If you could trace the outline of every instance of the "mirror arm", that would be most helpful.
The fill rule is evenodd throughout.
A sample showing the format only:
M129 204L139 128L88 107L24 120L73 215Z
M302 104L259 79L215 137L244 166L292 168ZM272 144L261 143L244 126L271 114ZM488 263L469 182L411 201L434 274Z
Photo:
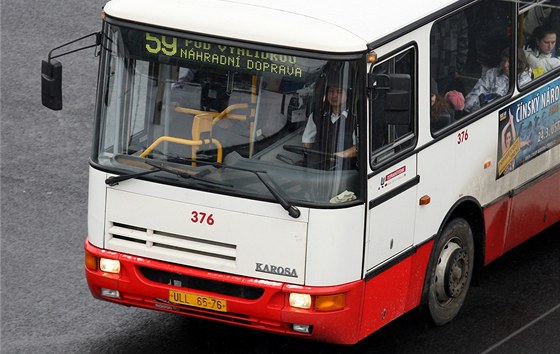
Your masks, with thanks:
M41 91L42 103L44 106L53 110L62 110L62 67L61 63L53 59L69 54L89 48L96 47L101 44L101 32L95 32L64 44L51 50L48 55L48 61L42 61L41 66ZM53 52L59 49L92 36L95 36L95 44L85 46L53 56Z
M95 32L88 35L79 38L54 48L49 52L48 57L48 62L50 63L52 59L60 57L79 51L99 46L101 43L101 32ZM52 53L56 50L60 49L77 42L85 39L92 36L95 36L95 44L86 46L66 52L53 56Z

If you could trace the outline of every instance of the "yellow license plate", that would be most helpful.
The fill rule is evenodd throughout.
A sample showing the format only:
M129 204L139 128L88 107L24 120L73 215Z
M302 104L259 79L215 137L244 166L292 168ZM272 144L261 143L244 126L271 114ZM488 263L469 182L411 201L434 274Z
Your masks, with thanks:
M227 301L223 299L216 298L205 296L184 292L173 290L169 290L169 301L173 303L178 304L190 306L222 312L227 312Z

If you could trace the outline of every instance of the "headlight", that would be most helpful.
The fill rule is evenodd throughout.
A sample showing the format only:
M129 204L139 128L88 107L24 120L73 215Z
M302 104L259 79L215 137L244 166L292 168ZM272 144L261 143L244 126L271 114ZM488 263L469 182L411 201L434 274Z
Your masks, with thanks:
M117 274L120 273L120 262L117 260L110 259L104 258L100 258L99 264L100 270L104 272Z
M304 309L310 309L311 307L311 295L308 294L290 293L289 298L289 303L291 307L299 308Z

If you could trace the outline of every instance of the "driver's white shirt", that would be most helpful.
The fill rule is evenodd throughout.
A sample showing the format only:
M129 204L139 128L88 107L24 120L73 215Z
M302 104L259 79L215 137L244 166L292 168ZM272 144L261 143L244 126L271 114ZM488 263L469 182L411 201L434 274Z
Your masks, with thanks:
M314 122L313 117L313 112L309 117L305 128L302 137L302 143L306 144L310 144L315 142L317 133L317 128ZM331 113L330 119L333 124L336 123L342 116L345 120L348 115L348 111L344 110L339 114ZM352 136L353 140L353 144L356 145L356 141L355 132L353 132Z

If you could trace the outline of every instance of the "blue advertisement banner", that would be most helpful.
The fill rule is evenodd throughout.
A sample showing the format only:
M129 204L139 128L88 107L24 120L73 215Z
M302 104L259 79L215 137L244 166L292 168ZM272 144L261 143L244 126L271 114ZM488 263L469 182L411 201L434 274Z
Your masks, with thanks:
M504 176L544 152L560 144L560 78L556 80L506 107L499 111L498 161L497 178Z

